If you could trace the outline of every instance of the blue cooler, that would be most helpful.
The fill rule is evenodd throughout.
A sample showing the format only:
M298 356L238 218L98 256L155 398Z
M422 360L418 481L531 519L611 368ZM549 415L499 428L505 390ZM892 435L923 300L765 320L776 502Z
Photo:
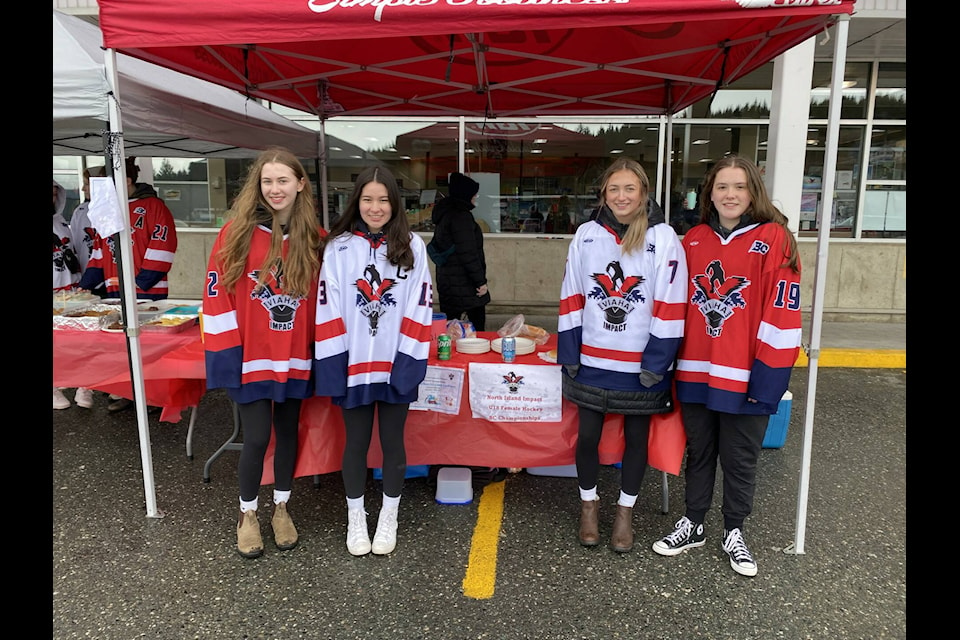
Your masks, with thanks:
M770 416L764 438L762 444L762 448L782 448L786 440L792 407L792 403L793 397L791 391L786 391L778 405L777 413Z
M429 477L429 465L407 465L405 477L406 479L412 478ZM382 480L382 468L374 468L372 474L374 480Z

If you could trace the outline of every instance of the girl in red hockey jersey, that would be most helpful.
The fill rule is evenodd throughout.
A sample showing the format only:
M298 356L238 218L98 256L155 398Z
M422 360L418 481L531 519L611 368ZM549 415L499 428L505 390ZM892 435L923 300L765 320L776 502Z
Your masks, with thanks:
M207 388L224 388L237 405L244 435L238 467L240 512L237 530L237 548L242 557L257 558L264 552L257 512L264 460L272 430L275 436L273 510L272 525L276 545L281 551L294 548L299 536L287 509L297 454L299 418L302 400L313 395L312 365L314 323L322 237L314 207L311 186L301 162L285 148L264 150L251 167L241 190L234 201L231 218L220 231L211 252L203 299Z
M718 161L707 176L701 196L700 222L683 237L689 275L688 300L683 343L679 349L676 382L687 438L687 454L685 474L685 514L677 523L674 531L652 545L656 553L670 557L705 543L704 519L712 501L718 458L723 471L723 537L721 545L734 571L744 576L756 576L758 566L743 538L744 519L751 513L755 488L757 463L770 414L776 413L781 397L786 390L801 341L800 269L795 238L787 226L787 218L772 204L755 163L731 154Z

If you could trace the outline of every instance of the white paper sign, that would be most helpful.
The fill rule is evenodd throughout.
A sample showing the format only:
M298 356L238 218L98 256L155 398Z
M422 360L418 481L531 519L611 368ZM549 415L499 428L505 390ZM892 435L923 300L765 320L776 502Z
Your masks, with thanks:
M557 365L518 365L514 363L470 363L469 368L469 391L472 416L494 422L560 422L562 417L561 367Z
M106 238L121 231L126 223L125 216L126 211L121 210L117 197L113 179L108 177L90 177L90 184L91 200L88 210L89 219L101 237Z
M459 414L461 401L464 373L462 369L452 367L428 366L426 375L418 388L418 400L410 405L410 410L434 411L447 414L455 415Z

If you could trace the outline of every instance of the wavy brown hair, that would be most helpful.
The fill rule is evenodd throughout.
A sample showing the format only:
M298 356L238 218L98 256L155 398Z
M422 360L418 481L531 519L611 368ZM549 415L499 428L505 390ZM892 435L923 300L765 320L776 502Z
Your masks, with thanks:
M601 206L605 205L605 191L613 174L626 169L637 175L639 179L641 188L639 213L632 223L630 223L622 241L621 248L623 254L628 254L642 248L649 222L647 206L650 185L648 176L640 163L628 157L620 157L613 162L604 172L601 176L599 194Z
M413 267L414 261L413 251L410 246L410 228L402 202L400 190L396 179L390 170L382 165L374 165L363 170L357 177L353 191L341 215L332 226L327 239L328 242L345 233L354 233L362 221L359 206L359 202L363 188L372 181L386 186L392 215L383 228L387 244L387 258L391 263L408 269Z
M780 224L787 230L785 245L782 249L787 261L781 266L788 266L795 272L799 271L796 239L788 226L788 219L771 201L757 165L747 158L731 153L718 161L707 174L700 196L700 222L714 225L719 219L719 214L712 201L711 195L718 171L727 168L738 168L744 170L747 178L747 187L752 202L746 212L757 222L768 221Z
M243 277L253 234L257 224L264 224L264 218L270 214L270 220L267 224L273 231L269 250L260 268L259 283L264 284L273 265L281 262L283 235L281 227L276 221L275 211L263 196L260 185L262 168L269 163L278 163L289 167L297 178L304 182L304 188L297 194L287 224L288 246L286 258L282 258L283 290L292 296L305 297L309 295L314 280L318 278L321 259L321 236L310 183L303 166L293 153L282 147L272 147L263 151L248 169L245 180L229 212L230 222L218 256L223 268L223 286L232 293L238 281Z

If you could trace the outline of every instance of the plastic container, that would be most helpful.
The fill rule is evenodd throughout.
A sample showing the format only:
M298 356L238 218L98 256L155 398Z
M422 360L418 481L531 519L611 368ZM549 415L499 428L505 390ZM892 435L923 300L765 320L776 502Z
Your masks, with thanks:
M762 445L762 448L782 448L786 440L792 407L792 403L793 397L791 391L786 391L778 405L778 409L776 413L770 416Z
M414 478L427 477L429 476L429 465L407 465L405 476L406 479ZM382 468L373 468L372 473L372 477L376 480L382 480Z
M442 504L467 504L473 501L472 470L467 467L444 467L438 470L437 479L436 502Z
M532 475L558 477L568 477L577 478L577 471L575 463L567 465L550 466L534 467L527 467L526 472Z

